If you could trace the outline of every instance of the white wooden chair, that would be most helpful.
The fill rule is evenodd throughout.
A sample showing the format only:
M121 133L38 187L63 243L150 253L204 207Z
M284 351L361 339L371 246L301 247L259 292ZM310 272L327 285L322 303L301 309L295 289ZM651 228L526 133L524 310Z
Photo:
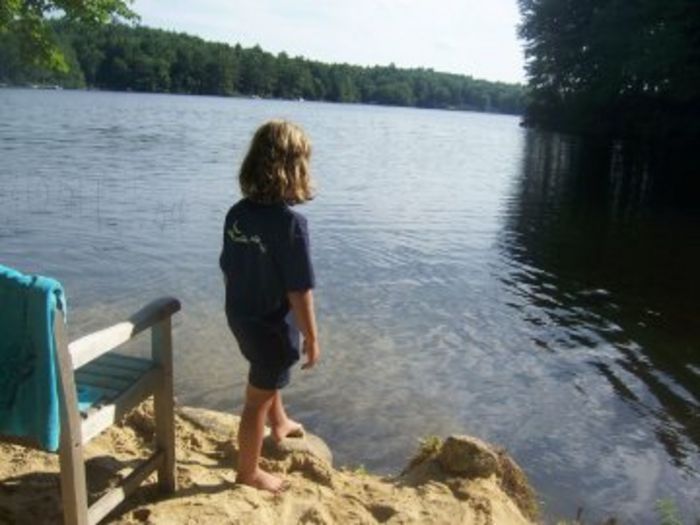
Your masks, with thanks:
M180 308L179 300L172 298L162 298L149 304L125 321L67 343L62 312L56 311L54 329L60 384L60 408L61 428L59 453L61 490L65 525L90 525L98 523L117 506L153 472L157 470L159 488L168 493L176 490L175 465L175 444L171 318ZM88 507L83 447L88 441L113 424L134 407L152 394L154 398L156 438L155 452L124 479L118 487L112 489ZM151 327L152 349L151 359L136 358L109 352ZM94 399L88 408L79 409L77 388L89 386ZM38 447L33 440L2 436L2 440L34 447Z

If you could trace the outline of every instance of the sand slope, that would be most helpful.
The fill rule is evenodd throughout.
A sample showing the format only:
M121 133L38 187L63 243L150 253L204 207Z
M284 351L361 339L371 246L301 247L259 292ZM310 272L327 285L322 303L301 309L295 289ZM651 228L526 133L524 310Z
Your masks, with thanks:
M327 524L337 523L440 524L525 524L536 518L536 503L523 475L508 456L474 440L476 444L456 438L443 445L437 441L427 444L401 476L382 478L363 472L332 468L330 452L321 440L311 435L303 439L287 440L282 449L266 442L264 463L266 468L279 472L291 482L291 489L278 497L234 484L235 474L237 417L201 409L179 408L177 418L177 470L179 489L175 495L163 497L150 480L103 522L123 524ZM0 523L61 523L57 456L10 445L0 445ZM124 423L107 431L90 443L88 450L88 475L91 498L97 497L147 453L153 434L150 405L144 405L127 417Z

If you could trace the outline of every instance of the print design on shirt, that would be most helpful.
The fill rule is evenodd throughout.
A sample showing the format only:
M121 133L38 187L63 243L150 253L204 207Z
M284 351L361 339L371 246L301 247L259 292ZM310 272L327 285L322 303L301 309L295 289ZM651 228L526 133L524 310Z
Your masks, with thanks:
M260 252L264 254L267 252L267 248L258 235L254 235L249 237L242 232L238 229L237 220L227 232L226 232L228 236L233 242L245 244L256 244L260 250Z

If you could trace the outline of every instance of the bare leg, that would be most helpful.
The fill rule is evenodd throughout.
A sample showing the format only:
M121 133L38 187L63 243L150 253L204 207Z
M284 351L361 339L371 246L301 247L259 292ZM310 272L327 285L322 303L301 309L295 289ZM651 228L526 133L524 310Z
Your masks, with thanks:
M263 441L265 419L272 405L277 391L273 390L263 390L248 384L246 391L245 405L242 413L238 436L239 454L237 482L261 489L276 493L286 488L284 481L264 471L258 465Z
M272 433L272 437L278 442L287 437L301 437L303 434L303 426L299 423L289 418L284 407L282 399L282 395L280 391L276 390L268 413L268 417Z

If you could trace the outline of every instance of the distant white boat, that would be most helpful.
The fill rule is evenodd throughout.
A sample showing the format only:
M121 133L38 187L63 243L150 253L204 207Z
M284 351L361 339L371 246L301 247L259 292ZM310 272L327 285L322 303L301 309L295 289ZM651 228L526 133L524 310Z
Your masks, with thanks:
M29 84L28 86L29 88L39 90L37 89L48 90L60 90L64 89L61 86L57 85L34 84L33 84Z

